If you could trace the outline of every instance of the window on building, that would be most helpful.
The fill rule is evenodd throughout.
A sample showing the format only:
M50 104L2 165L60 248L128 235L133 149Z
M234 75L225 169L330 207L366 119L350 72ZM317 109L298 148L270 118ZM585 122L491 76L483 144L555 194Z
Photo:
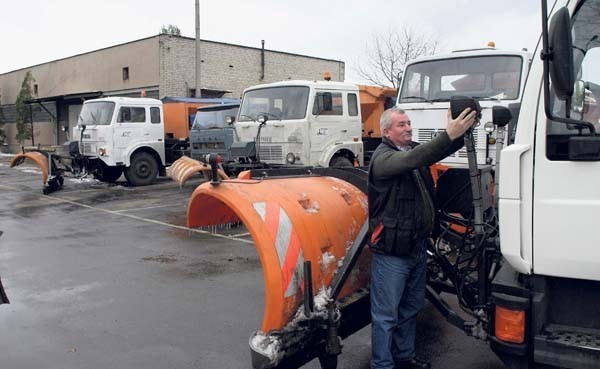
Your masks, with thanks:
M122 75L123 81L125 81L129 80L129 67L123 67L122 70Z
M151 123L161 123L160 113L160 109L157 107L151 107L150 110L151 119Z
M188 91L188 97L196 97L196 89L194 88L189 88Z
M34 84L34 90L33 92L36 97L38 94L38 85L36 84Z
M146 121L146 113L145 108L141 107L120 107L119 113L117 122L122 123L142 123Z

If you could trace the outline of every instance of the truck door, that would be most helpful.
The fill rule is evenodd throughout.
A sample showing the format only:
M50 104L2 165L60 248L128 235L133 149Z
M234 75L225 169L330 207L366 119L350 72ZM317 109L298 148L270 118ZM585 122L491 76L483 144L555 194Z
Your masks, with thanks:
M543 110L543 104L539 106L535 150L533 247L534 272L538 274L585 279L600 280L600 235L599 229L600 199L600 161L587 157L574 158L573 138L580 138L591 135L589 128L547 120ZM583 4L573 18L573 56L576 80L570 117L592 123L596 130L596 136L600 131L600 43L598 39L600 32L600 20L596 15L595 5L589 2ZM552 96L554 116L566 117L565 103Z
M141 106L121 105L117 114L117 120L114 129L115 152L117 159L115 161L125 163L125 155L128 151L128 149L148 139L150 135L150 125L148 117L149 113L145 106Z
M334 91L316 90L313 102L311 123L309 128L310 144L310 152L311 162L318 160L326 150L337 143L352 140L352 136L360 137L361 122L358 112L356 93L350 93L343 91ZM348 109L348 101L350 101L351 109ZM326 165L330 163L322 163Z

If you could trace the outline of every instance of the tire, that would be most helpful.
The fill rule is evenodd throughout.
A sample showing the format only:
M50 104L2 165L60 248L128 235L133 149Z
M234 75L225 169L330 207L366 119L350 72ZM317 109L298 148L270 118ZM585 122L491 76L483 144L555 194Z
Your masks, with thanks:
M114 183L120 177L123 172L122 167L112 167L102 164L94 174L95 178L100 181L110 183Z
M157 177L159 170L159 166L154 156L146 152L138 152L132 156L131 162L129 167L126 167L124 173L127 180L132 186L143 186L152 184Z
M334 156L331 160L329 166L334 168L345 167L352 167L353 165L351 161L347 158L343 156Z

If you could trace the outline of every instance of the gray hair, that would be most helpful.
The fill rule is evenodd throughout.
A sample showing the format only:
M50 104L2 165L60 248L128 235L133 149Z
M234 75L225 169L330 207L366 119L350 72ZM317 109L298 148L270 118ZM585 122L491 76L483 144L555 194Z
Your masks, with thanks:
M380 118L380 128L382 135L384 130L385 129L389 129L392 123L392 115L395 114L406 114L405 111L399 108L394 107L388 109L384 111Z

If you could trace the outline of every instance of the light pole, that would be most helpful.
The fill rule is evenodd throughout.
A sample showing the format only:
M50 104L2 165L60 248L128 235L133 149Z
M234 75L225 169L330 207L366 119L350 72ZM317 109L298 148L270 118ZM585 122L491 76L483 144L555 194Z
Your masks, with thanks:
M201 61L200 38L200 11L199 0L195 0L195 40L196 38L195 47L196 55L195 59L196 73L196 79L195 83L196 89L196 97L201 98Z

